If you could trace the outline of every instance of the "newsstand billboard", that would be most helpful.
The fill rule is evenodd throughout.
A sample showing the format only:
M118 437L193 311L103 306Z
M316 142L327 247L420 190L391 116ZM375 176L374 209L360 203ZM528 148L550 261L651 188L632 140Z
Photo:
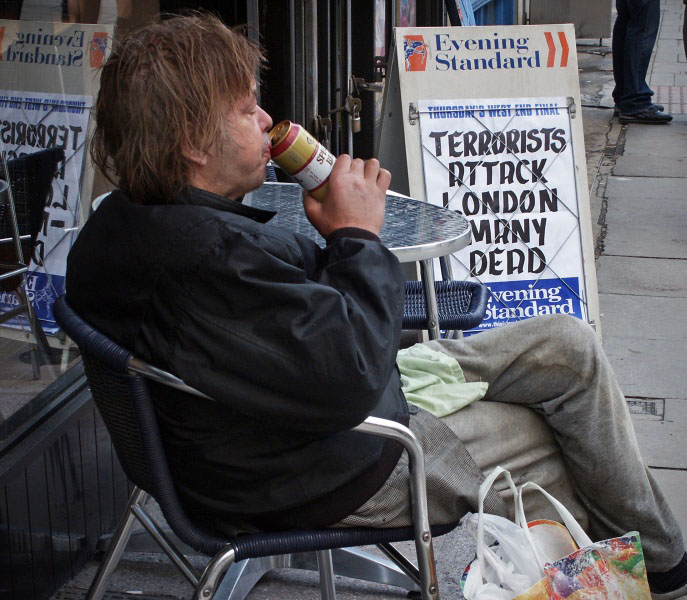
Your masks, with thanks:
M87 142L91 110L98 85L97 69L107 56L112 44L112 26L26 21L0 20L0 75L2 83L0 90L0 149L4 161L44 149L59 147L64 149L65 159L58 166L45 207L43 221L33 256L23 258L30 262L26 282L26 291L46 333L55 333L58 328L52 316L52 303L64 290L67 255L72 243L87 215L93 179L93 170L87 158ZM11 309L19 302L13 292L3 292L0 296L0 311ZM26 323L22 316L3 324L18 329L26 329Z
M471 222L472 243L452 257L453 278L479 280L492 292L486 316L478 331L549 313L570 314L598 326L598 304L574 31L571 25L536 26L397 28L395 34L396 49L387 87L379 156L384 167L391 169L393 189L461 213Z

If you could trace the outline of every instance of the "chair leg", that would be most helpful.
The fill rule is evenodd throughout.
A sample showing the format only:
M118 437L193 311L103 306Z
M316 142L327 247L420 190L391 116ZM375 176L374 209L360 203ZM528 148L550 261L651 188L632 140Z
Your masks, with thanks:
M331 550L334 574L357 579L399 587L411 591L419 591L420 589L415 579L392 561L357 548L343 548ZM316 556L314 552L291 554L287 567L307 570L318 570Z
M332 556L331 550L322 550L316 552L317 558L321 595L321 600L336 600L336 594L334 582L334 576Z
M376 545L378 549L384 553L390 559L419 586L420 584L420 574L418 569L412 562L390 543L381 543Z
M272 569L287 567L288 557L280 556L267 556L269 557L253 558L247 559L231 564L215 591L215 595L218 600L244 600L249 593L262 576Z
M272 562L273 557L266 557L262 559L247 559L238 563L234 562L235 558L235 550L231 545L227 545L225 550L217 554L207 565L193 594L193 600L210 600L216 595L223 600L243 600L263 574L276 566Z
M131 509L138 520L148 533L194 587L198 584L199 578L199 573L186 557L175 545L165 533L140 504L136 504Z
M148 494L141 489L135 486L129 499L126 511L120 521L108 547L107 551L86 596L86 600L101 600L105 594L108 578L117 566L128 541L136 518L132 509L134 505L145 500Z
M47 338L33 307L24 288L25 282L14 290L20 301L25 307L25 315L30 329L36 343L31 345L31 357L34 379L40 379L40 362L38 358L39 351L45 359L44 364L50 366L50 348Z

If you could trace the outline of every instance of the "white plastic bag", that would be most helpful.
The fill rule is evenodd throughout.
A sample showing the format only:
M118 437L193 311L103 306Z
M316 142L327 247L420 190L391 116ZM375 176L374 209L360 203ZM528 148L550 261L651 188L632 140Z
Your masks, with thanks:
M496 467L479 487L479 514L468 513L462 521L475 540L477 557L465 572L461 583L466 600L510 600L537 583L545 576L544 565L566 556L578 547L589 546L592 542L565 506L535 483L529 482L516 489L509 472L501 467ZM523 510L523 489L535 488L545 495L560 515L565 527L555 522L545 521L530 528ZM501 474L505 477L512 491L515 504L515 522L499 516L484 513L484 499L496 480ZM490 547L486 545L484 538L485 533L494 537L498 544Z
M524 490L529 488L537 490L545 496L557 511L570 535L577 545L577 547L581 548L592 545L592 541L575 519L569 511L563 504L537 484L532 482L526 482L518 488L518 493L515 498L515 507L516 521L520 524L525 524L524 531L528 540L528 544L537 558L537 563L542 566L547 562L553 562L570 552L565 552L559 556L546 555L546 549L543 543L537 543L536 536L527 526L527 521L524 513L523 500L523 496Z
M503 517L484 513L484 498L498 477L503 475L511 488L515 500L518 494L509 472L501 467L496 467L479 487L479 514L468 513L462 521L475 540L477 557L470 566L462 580L463 594L467 600L509 600L544 577L543 566L533 548L533 542L527 534L527 525L521 521L517 509L515 523ZM498 546L489 547L484 542L485 531L498 541Z

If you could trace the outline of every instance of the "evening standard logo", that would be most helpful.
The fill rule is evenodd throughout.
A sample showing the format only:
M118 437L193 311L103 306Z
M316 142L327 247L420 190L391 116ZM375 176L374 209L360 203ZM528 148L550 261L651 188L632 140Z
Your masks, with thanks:
M89 46L90 64L91 68L100 68L107 52L108 36L106 32L94 32Z
M490 37L460 39L453 37L451 33L438 33L433 36L431 48L434 54L435 70L442 71L508 70L562 67L567 67L569 54L569 46L565 33L561 31L555 36L547 30L544 34L547 46L546 52L530 47L531 37L505 37L496 32Z
M428 53L426 44L422 35L405 35L404 39L405 71L425 71Z
M84 66L85 54L85 47L88 46L91 67L97 67L101 65L106 55L108 38L106 32L97 32L93 33L91 40L87 41L87 32L77 29L60 34L46 33L39 27L35 32L17 32L14 40L8 46L0 58L3 62L14 63L80 67ZM1 33L4 37L4 27Z

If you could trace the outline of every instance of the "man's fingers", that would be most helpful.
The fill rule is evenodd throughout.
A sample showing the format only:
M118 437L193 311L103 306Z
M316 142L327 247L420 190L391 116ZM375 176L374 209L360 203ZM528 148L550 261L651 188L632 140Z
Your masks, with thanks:
M391 174L387 169L380 168L378 173L376 182L379 189L387 190L390 184L391 180Z
M366 178L370 178L376 181L379 171L379 161L373 158L366 161L365 164L365 170L364 170Z
M351 169L351 164L352 158L347 154L342 154L337 157L334 166L331 173L342 171L340 172L347 172Z
M303 204L304 210L307 216L311 219L317 219L322 211L322 203L315 198L304 190L303 193Z
M352 160L350 170L355 173L360 173L360 174L364 173L365 167L365 163L362 159L358 158L356 158Z

